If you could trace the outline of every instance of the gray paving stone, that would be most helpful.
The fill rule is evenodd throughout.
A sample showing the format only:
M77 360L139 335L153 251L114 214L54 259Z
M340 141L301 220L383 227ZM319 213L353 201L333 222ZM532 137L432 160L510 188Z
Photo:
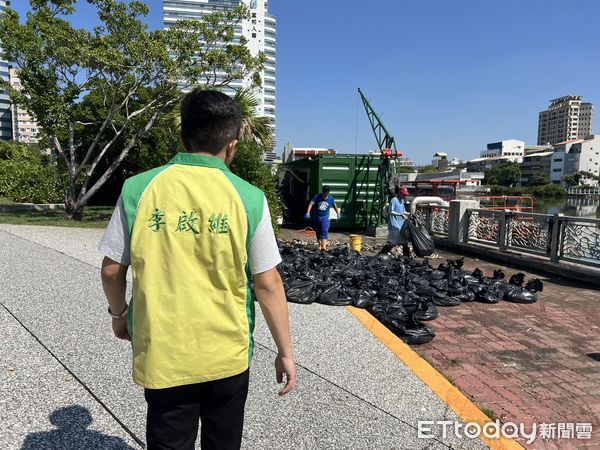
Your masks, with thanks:
M126 449L141 448L136 443L96 400L2 307L0 307L0 328L2 332L0 336L0 449L51 449Z

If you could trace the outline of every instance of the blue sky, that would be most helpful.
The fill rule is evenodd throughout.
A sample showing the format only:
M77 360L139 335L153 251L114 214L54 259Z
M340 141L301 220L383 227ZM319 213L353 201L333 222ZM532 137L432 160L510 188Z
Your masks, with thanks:
M287 141L298 147L313 146L335 148L338 152L359 153L375 149L376 145L356 89L361 87L395 138L399 148L417 162L428 162L435 151L445 151L452 157L475 158L488 142L514 138L535 145L537 137L537 113L547 107L549 99L569 94L578 95L600 107L600 30L593 19L600 16L600 2L596 0L394 0L365 1L349 0L307 1L269 0L270 10L278 19L277 131L277 153ZM162 1L148 0L151 10L148 20L152 27L162 26ZM90 14L79 14L75 21L80 26L90 25ZM22 13L28 8L28 1L15 0L13 6Z

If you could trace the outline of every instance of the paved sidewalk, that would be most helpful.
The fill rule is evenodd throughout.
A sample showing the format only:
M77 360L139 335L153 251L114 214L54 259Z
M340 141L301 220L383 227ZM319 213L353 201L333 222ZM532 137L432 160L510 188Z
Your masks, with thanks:
M144 437L145 407L141 390L132 383L130 373L130 345L112 338L99 279L100 257L94 249L102 231L0 225L0 325L4 331L0 337L0 449L37 448L59 442L54 448L96 448L109 449L138 448ZM471 449L486 448L480 440L451 438L419 441L416 429L418 420L460 420L437 396L345 309L318 305L290 305L293 337L299 370L299 387L293 394L281 399L277 397L273 366L274 346L262 318L257 316L256 351L252 366L243 448L302 448Z
M504 302L494 305L466 303L458 307L440 309L439 318L433 323L437 336L433 341L416 349L478 404L490 410L503 420L521 423L592 423L594 432L591 440L575 440L554 439L534 443L530 448L567 449L600 448L600 291L528 272L527 277L539 277L544 283L544 290L540 295L541 300L537 304L523 305ZM465 271L478 267L490 276L498 264L465 258ZM504 268L507 277L522 270ZM454 258L458 256L447 252L440 252L440 256Z

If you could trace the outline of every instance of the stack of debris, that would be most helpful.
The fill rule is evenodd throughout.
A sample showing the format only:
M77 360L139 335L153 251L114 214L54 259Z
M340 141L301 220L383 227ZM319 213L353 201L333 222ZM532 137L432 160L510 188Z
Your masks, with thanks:
M503 300L518 303L535 303L538 298L537 293L543 290L543 283L536 278L525 283L524 273L516 274L507 282L502 270L495 270L492 277L486 277L478 268L470 274L462 270L464 259L448 260L434 269L428 261L383 255L370 257L361 255L347 247L338 247L327 253L319 253L308 250L301 245L293 246L281 244L280 249L283 261L279 267L285 286L288 302L304 304L317 303L337 306L352 305L359 308L365 308L392 331L409 344L420 344L428 342L435 336L433 329L422 322L434 320L438 314L437 307L456 306L464 302L498 303Z

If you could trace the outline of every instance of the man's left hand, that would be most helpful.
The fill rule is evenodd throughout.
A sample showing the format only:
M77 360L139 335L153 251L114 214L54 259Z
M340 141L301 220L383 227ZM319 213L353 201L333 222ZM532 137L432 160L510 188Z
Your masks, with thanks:
M126 340L131 342L131 338L128 332L127 325L127 315L123 318L119 319L112 319L112 326L114 334L118 339Z

